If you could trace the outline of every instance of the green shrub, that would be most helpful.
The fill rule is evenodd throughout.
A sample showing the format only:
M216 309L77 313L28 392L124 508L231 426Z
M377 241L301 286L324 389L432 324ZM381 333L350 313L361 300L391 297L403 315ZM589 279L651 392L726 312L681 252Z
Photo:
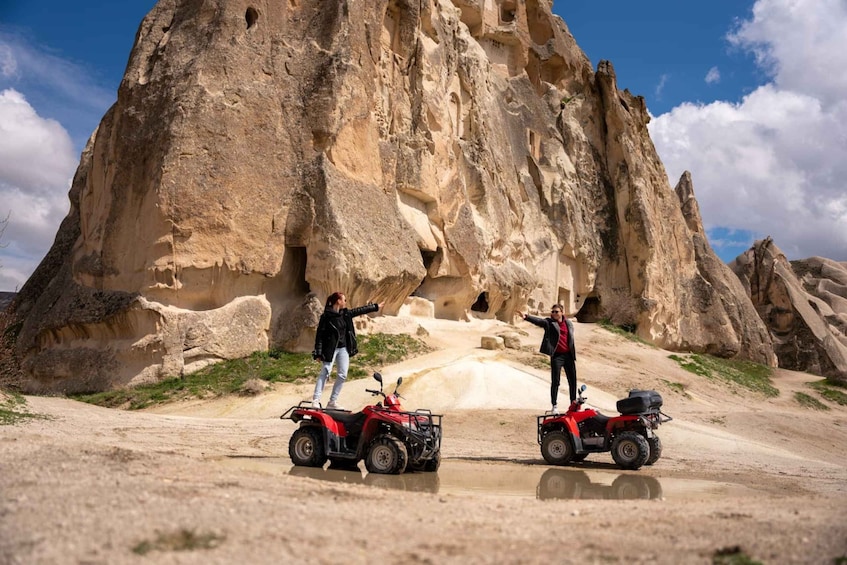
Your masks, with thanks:
M777 397L780 391L771 384L772 369L765 365L743 360L725 359L703 354L697 354L677 355L673 354L668 357L675 361L683 368L695 374L708 378L715 378L742 386L747 389L764 394L769 397Z
M1 391L0 389L0 425L13 425L27 419L42 418L46 416L31 413L27 406L26 400L21 394Z
M662 379L662 382L670 389L683 395L687 395L686 389L684 384L676 382L672 382Z
M847 405L847 394L846 394L837 388L844 388L844 385L829 379L824 379L808 384L814 389L825 399L843 406Z
M634 332L636 330L636 326L632 325L617 325L608 319L601 319L598 323L599 326L610 332L623 337L630 341L654 348L657 347L653 344L648 342L637 336Z
M256 386L246 386L249 380L257 379L271 383L280 382L295 383L304 379L312 380L317 376L320 366L308 353L292 353L274 349L266 352L257 352L245 358L221 362L184 376L165 380L157 383L124 389L88 394L73 395L74 399L102 406L134 410L179 400L211 398L243 393ZM427 352L431 349L423 342L407 335L370 334L359 336L359 355L352 359L347 379L353 380L366 377L374 371L412 356Z
M733 546L731 547L723 548L716 551L713 556L712 561L712 565L763 565L760 561L755 560L750 557L738 546Z
M830 408L815 398L805 393L801 392L795 392L794 398L801 406L817 410L829 410Z
M139 555L145 555L153 551L188 551L212 549L216 548L226 540L226 536L210 532L204 533L198 533L193 530L182 529L173 532L165 533L158 533L156 539L152 541L146 540L139 543L131 549L133 552Z

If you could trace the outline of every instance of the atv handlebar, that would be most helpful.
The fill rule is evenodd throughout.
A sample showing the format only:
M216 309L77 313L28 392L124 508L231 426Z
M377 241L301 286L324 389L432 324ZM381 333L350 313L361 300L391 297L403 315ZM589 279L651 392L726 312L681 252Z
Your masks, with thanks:
M380 390L365 389L365 391L375 396L381 395L383 398L387 398L387 394L382 391L382 386L383 382L381 373L376 372L373 376L375 380L380 383ZM397 381L395 385L395 389L393 394L402 399L403 398L398 392L399 387L403 380L401 376Z

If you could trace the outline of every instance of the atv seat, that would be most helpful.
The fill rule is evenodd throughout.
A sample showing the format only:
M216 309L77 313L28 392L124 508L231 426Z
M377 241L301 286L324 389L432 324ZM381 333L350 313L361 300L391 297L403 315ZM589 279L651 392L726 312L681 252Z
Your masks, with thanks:
M331 411L331 417L335 420L343 423L347 429L356 428L360 428L363 424L366 416L363 412L353 413L337 411Z
M579 427L580 431L585 431L592 432L599 435L603 435L608 421L610 420L610 417L602 414L598 412L595 416L590 418L579 423Z
M600 413L598 413L594 416L593 420L602 425L604 429L606 425L610 418L609 416L606 416Z

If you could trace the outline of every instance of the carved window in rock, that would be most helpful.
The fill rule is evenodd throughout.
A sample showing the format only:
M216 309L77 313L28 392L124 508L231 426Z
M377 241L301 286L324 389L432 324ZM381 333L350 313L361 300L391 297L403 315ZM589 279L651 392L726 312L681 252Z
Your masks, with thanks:
M528 145L530 154L537 162L540 158L541 152L540 148L541 146L541 140L539 134L532 130L528 130Z
M554 37L553 30L547 15L539 5L539 0L526 0L526 10L527 22L532 42L538 45L544 45Z
M383 51L389 51L395 54L399 54L401 50L400 47L400 29L401 25L400 18L400 13L395 4L391 3L387 8L384 16L381 34L381 44Z
M564 308L566 314L568 314L571 307L571 290L563 287L559 287L558 292L558 304L561 304Z
M516 18L517 8L517 0L503 0L500 5L500 20L501 24L510 24L514 22Z
M449 100L449 111L453 134L454 134L455 138L463 138L464 133L462 113L463 111L461 99L457 93L451 92Z

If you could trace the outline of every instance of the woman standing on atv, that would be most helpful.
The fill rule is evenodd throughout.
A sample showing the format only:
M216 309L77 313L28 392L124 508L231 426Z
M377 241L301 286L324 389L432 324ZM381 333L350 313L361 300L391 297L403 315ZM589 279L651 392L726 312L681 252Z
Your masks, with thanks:
M320 407L320 401L323 390L333 366L337 362L336 380L327 407L329 409L343 409L336 403L345 381L349 367L349 358L356 355L358 351L353 318L381 309L384 303L375 304L371 303L351 310L346 308L347 300L343 292L334 292L328 297L324 311L320 318L317 329L313 354L313 359L323 362L313 394L313 407Z
M551 317L541 318L518 312L523 319L537 326L544 328L544 336L540 348L540 352L550 356L551 368L551 394L552 412L558 415L557 400L561 372L564 367L569 386L570 402L576 400L577 382L575 361L576 357L572 322L565 317L562 304L555 304L551 310Z

